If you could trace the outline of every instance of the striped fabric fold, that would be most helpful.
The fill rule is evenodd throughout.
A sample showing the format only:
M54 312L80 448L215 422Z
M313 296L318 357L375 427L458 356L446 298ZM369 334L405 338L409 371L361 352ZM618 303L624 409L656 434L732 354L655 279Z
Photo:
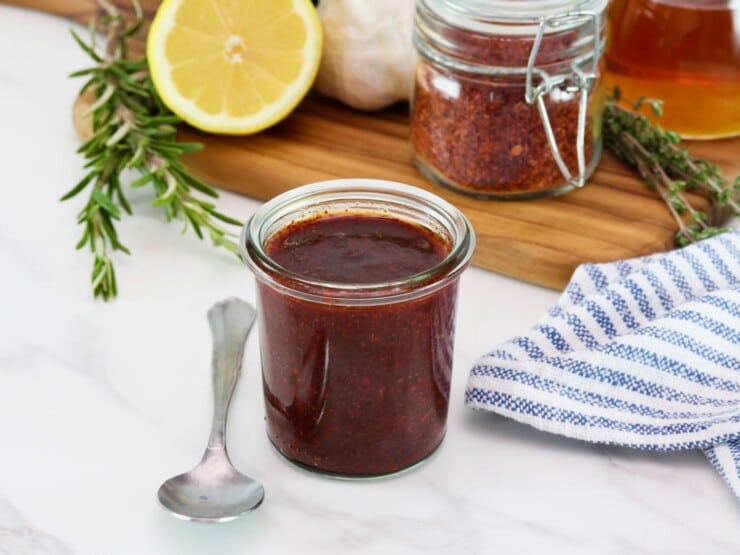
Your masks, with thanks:
M469 407L496 412L545 431L587 441L654 450L701 449L740 499L740 231L732 231L674 251L606 264L584 264L578 268L554 308L525 335L513 338L481 358L471 371L464 399Z

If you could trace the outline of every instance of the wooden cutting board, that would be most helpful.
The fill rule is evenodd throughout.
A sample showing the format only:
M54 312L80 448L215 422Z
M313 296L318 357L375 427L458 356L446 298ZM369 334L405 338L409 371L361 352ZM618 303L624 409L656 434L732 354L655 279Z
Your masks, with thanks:
M563 288L576 266L585 261L608 261L637 256L672 248L676 227L664 205L630 170L608 155L604 156L596 173L584 189L553 199L522 201L486 201L459 194L433 184L420 175L413 164L409 143L406 109L402 107L377 114L360 113L323 99L309 98L284 122L266 132L247 138L216 137L183 127L181 134L183 139L203 142L207 148L187 159L191 169L206 181L264 200L297 185L327 179L359 176L393 180L411 184L436 193L460 208L470 219L477 233L478 243L474 259L476 265L530 282L558 289ZM698 154L722 165L729 176L740 172L740 140L692 144ZM692 195L691 199L704 209L713 210L706 199Z
M634 173L606 153L589 183L582 189L554 199L519 201L489 201L472 198L435 185L420 175L414 166L408 138L407 107L402 106L376 113L364 113L348 109L335 102L311 96L285 121L258 135L238 138L205 134L183 125L179 133L182 140L203 142L205 150L188 156L186 161L193 173L210 183L263 200L299 185L333 178L366 177L393 180L414 185L436 193L460 208L470 219L477 233L478 244L473 264L522 280L557 289L563 288L577 265L586 261L609 261L642 255L672 248L677 228L662 201L639 180ZM727 177L740 174L740 139L690 143L691 151L720 165ZM74 0L63 4L46 0L12 0L19 3L59 12L79 20L86 20L95 8L93 0ZM716 223L720 215L705 198L690 194L689 199L700 209L708 211ZM157 2L151 0L143 3L150 14Z

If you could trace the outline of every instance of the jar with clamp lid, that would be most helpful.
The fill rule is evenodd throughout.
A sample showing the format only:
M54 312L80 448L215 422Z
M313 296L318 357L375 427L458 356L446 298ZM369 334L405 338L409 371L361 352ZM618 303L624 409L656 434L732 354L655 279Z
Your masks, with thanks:
M420 55L415 82L411 114L411 139L416 161L420 171L435 182L478 197L519 198L555 195L583 186L598 162L602 146L601 122L603 107L601 79L605 0L542 0L526 2L511 0L418 0L413 41Z

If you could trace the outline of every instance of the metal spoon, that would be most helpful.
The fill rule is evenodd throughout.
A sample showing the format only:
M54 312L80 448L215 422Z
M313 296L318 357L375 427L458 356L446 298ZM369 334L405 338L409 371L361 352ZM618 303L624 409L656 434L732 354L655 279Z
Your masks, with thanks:
M255 319L256 311L250 304L233 297L215 304L207 313L214 344L212 364L214 395L214 416L207 448L199 465L189 472L171 478L162 484L158 491L159 502L176 517L188 520L208 522L222 522L232 520L257 508L263 500L264 490L259 482L238 472L233 466L228 456L225 443L225 431L228 408L240 373L245 343Z

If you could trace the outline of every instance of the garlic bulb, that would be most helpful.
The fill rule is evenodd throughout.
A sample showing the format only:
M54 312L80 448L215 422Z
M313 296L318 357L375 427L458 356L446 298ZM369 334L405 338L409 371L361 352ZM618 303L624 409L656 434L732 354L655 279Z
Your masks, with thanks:
M379 109L401 100L407 100L411 93L416 56L412 41L414 0L320 0L318 10L324 31L324 43L321 63L315 86L319 92L355 108L366 110Z

